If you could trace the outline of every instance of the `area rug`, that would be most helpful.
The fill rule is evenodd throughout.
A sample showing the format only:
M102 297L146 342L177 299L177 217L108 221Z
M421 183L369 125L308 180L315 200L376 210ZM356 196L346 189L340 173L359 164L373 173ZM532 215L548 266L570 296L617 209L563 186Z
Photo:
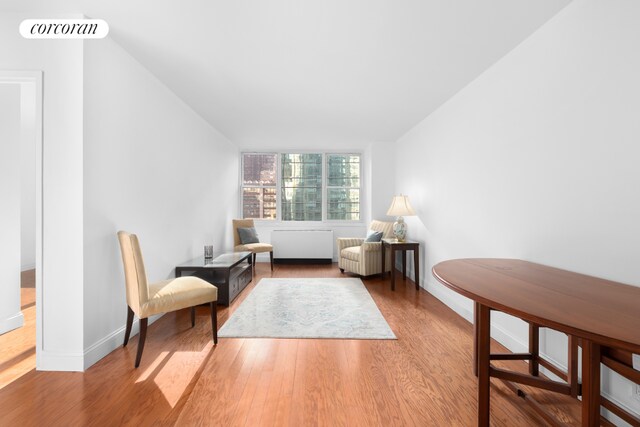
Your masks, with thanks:
M352 278L265 278L258 283L251 293L220 329L217 336L229 338L301 338L352 339L397 339L360 279Z

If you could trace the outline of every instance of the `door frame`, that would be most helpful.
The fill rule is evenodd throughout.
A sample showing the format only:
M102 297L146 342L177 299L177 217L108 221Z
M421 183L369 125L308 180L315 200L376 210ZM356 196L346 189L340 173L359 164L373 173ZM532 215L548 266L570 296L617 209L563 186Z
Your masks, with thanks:
M43 287L44 282L43 267L43 152L43 72L39 70L0 70L0 83L7 84L31 85L35 87L35 145L35 178L36 226L35 241L36 255L36 329L36 370L38 367L44 341L43 314L44 298Z

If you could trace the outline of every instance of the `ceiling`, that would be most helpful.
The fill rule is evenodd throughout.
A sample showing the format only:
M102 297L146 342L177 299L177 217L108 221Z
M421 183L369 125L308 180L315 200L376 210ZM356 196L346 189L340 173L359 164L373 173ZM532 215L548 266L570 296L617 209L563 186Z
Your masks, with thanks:
M83 13L90 17L105 19L111 25L109 35L214 127L243 148L359 148L375 141L395 141L557 13L569 0L255 0L108 1L88 0L3 0L0 9L36 13Z

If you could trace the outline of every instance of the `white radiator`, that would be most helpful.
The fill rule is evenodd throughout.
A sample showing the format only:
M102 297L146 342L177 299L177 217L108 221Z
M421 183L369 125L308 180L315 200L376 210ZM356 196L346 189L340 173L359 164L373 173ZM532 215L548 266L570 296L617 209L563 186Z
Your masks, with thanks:
M307 259L320 260L331 262L333 255L333 248L334 242L332 230L273 230L271 234L271 244L273 245L274 259L287 260L305 260Z

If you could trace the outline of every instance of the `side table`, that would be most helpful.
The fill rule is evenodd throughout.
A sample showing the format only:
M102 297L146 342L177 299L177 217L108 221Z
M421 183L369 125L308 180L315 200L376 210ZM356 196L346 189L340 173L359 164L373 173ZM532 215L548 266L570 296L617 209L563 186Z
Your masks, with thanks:
M414 241L405 241L401 242L396 239L382 239L382 274L384 277L385 271L385 251L390 249L391 257L391 289L395 292L395 255L396 251L402 251L402 262L403 280L406 279L406 263L407 251L409 250L413 251L414 259L414 264L415 282L416 290L420 289L419 280L419 243Z

